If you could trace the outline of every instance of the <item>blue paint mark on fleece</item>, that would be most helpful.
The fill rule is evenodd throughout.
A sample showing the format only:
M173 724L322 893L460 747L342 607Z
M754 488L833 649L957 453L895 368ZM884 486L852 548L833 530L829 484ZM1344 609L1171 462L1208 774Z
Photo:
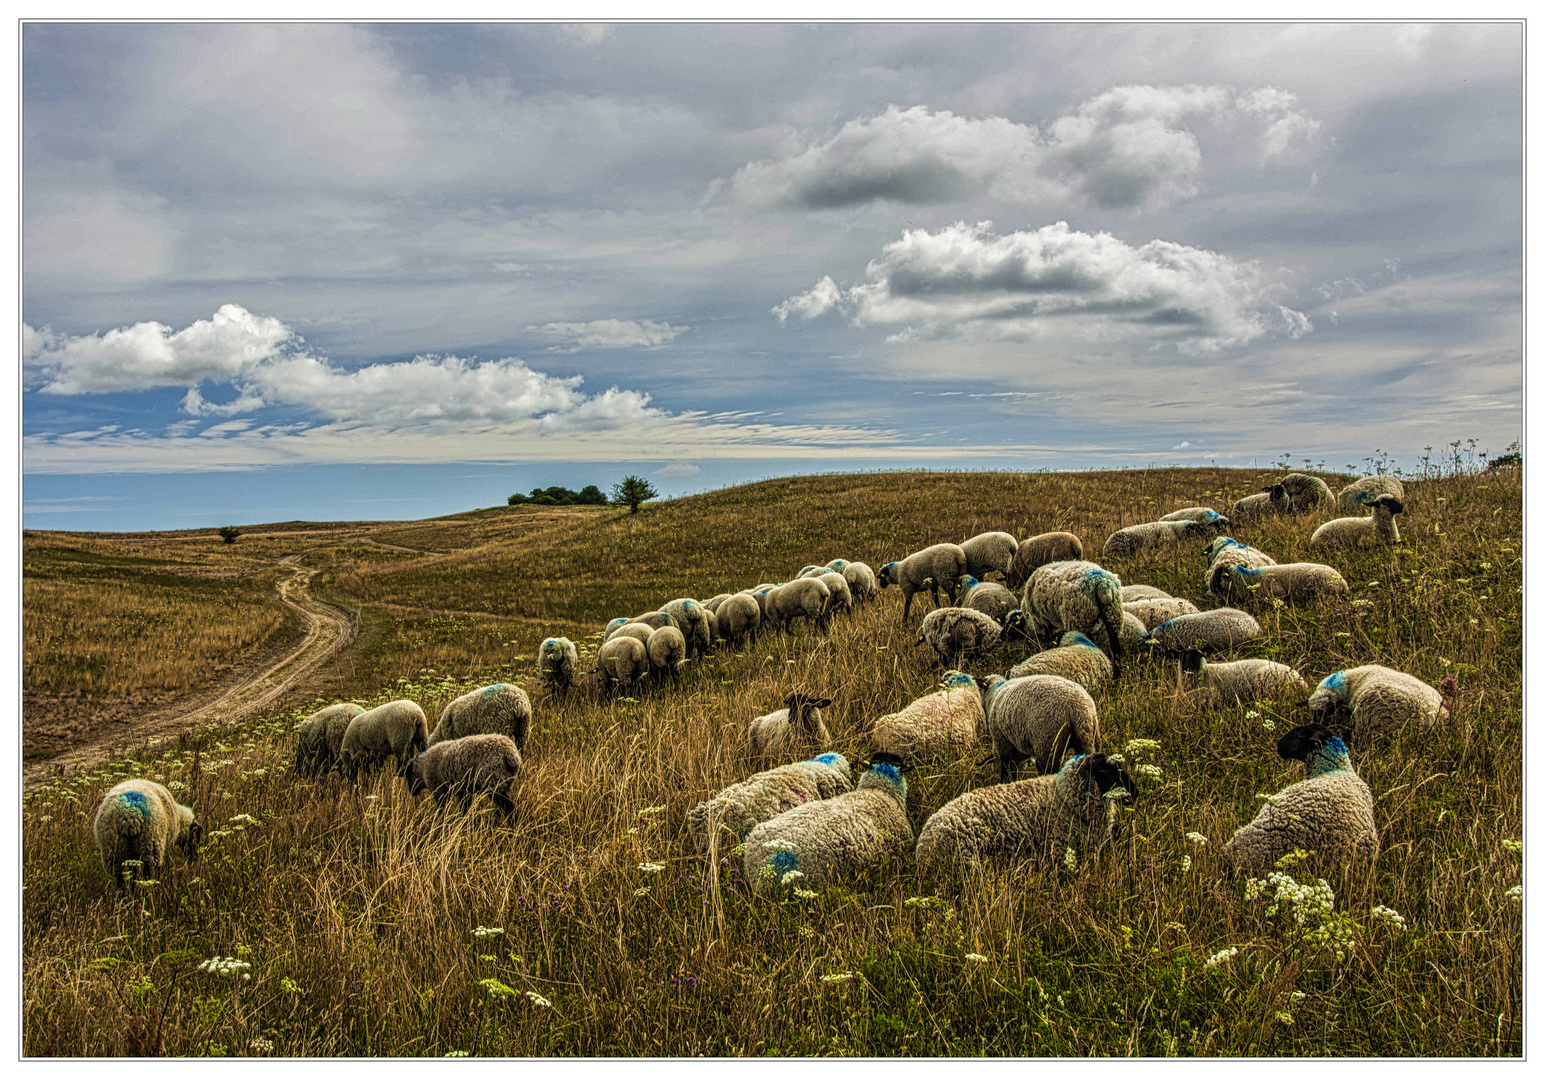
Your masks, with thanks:
M901 775L898 769L893 765L883 762L873 764L871 771L880 776L894 783L899 783L901 780Z
M799 869L799 858L797 852L783 849L775 852L768 865L780 876L794 870Z
M484 689L481 696L485 699L498 694L505 688L507 684L499 683L488 686Z
M818 756L813 760L819 763L830 766L835 766L842 756L834 752L827 752Z
M1326 677L1319 685L1319 689L1327 689L1340 696L1345 696L1347 685L1345 671L1338 671Z
M139 816L148 817L150 813L150 804L145 794L139 791L130 791L122 793L119 797L120 803L132 808Z
M1352 770L1348 751L1342 739L1334 735L1311 752L1305 763L1306 769L1306 777L1310 778L1332 772Z
M1098 649L1098 646L1089 638L1081 632L1073 632L1071 642L1071 646L1080 646L1090 648Z
M946 686L953 688L963 686L976 686L976 681L971 675L964 673L957 673L947 681Z

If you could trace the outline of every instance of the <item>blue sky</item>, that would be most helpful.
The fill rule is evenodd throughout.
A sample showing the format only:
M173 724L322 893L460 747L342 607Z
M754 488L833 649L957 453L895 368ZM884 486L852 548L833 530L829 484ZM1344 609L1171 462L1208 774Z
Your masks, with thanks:
M1270 463L1285 452L1345 468L1382 449L1408 465L1428 446L1469 438L1497 453L1522 434L1522 28L1508 24L455 24L29 24L22 28L23 523L30 528L143 529L309 518L416 517L493 504L536 485L610 483L637 471L671 494L786 473L928 465L956 469Z

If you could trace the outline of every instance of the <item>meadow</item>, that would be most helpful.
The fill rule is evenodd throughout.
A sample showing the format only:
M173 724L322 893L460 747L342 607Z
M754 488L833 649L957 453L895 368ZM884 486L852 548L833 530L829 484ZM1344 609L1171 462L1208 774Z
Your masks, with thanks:
M1349 596L1308 607L1251 604L1266 633L1236 652L1294 664L1312 683L1340 668L1375 662L1459 687L1452 718L1436 733L1405 732L1352 753L1375 797L1382 852L1373 867L1332 866L1312 855L1282 870L1306 886L1325 879L1335 903L1317 908L1228 873L1216 850L1302 767L1277 757L1274 741L1304 716L1296 704L1201 711L1185 696L1174 659L1135 659L1097 696L1104 747L1148 768L1105 849L966 879L920 875L906 851L813 896L754 894L731 852L715 867L694 853L683 820L695 803L764 766L747 748L745 725L798 688L825 698L836 750L861 759L873 720L936 688L941 672L891 589L823 636L805 627L693 663L681 682L608 698L589 686L560 699L534 679L535 647L549 634L572 636L589 660L607 619L775 580L838 556L879 565L927 545L988 530L1077 532L1093 559L1109 532L1185 505L1227 506L1283 470L1166 469L1072 473L872 473L779 479L625 510L501 506L428 522L254 525L228 547L211 534L26 535L26 693L182 688L223 677L288 632L262 615L274 559L302 552L317 597L359 615L360 633L345 655L276 708L152 743L131 733L101 767L53 776L23 794L22 1039L26 1056L657 1055L1304 1055L1513 1056L1522 1055L1522 469L1484 470L1459 457L1406 480L1405 546L1321 555L1308 534L1334 512L1270 519L1231 532L1285 561L1330 561L1353 586ZM411 797L390 769L350 782L293 775L293 725L329 702L415 699L432 719L456 694L498 680L525 685L535 710L512 826L481 802L466 816ZM100 795L125 776L147 776L169 785L209 829L198 860L176 858L119 900L90 837ZM95 667L59 635L96 595L116 598L101 617L155 607L140 635L157 643L206 641L185 675L168 676L123 634ZM998 780L978 751L906 774L913 830L955 795ZM1099 560L1129 583L1151 583L1207 606L1201 543L1172 552ZM1023 643L966 666L975 675L1005 671L1031 650ZM71 558L97 577L60 573ZM1321 472L1334 491L1352 477Z

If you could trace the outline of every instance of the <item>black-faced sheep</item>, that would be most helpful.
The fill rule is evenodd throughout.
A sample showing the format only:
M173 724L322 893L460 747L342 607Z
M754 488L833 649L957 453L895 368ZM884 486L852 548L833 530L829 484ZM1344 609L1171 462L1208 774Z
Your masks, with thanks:
M819 710L831 706L831 699L819 698L795 691L785 698L785 708L753 719L749 725L748 734L753 753L766 756L785 757L802 749L821 751L830 747L831 737Z
M885 564L878 573L879 584L881 588L896 584L901 590L904 601L903 621L909 616L913 595L927 587L936 606L940 606L939 591L944 589L952 606L956 602L957 584L959 578L966 573L968 562L965 552L959 545L945 543L934 545L912 554L901 560Z
M1402 542L1394 516L1403 513L1404 508L1400 499L1391 494L1379 494L1363 504L1371 511L1371 516L1338 518L1324 523L1316 529L1310 538L1310 545L1334 547L1354 547L1364 544L1391 546Z

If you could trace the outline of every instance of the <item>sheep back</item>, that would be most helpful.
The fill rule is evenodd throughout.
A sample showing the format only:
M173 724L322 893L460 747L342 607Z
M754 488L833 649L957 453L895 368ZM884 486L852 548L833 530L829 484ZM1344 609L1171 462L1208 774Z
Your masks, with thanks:
M604 688L610 688L615 684L620 684L624 690L629 690L649 672L649 662L644 641L630 636L619 636L604 643L597 654L597 664Z
M570 688L578 671L578 654L574 642L565 637L546 638L538 649L538 673L546 685L552 690L565 691Z
M1153 628L1149 633L1155 645L1166 650L1178 652L1192 648L1205 653L1227 650L1261 635L1260 624L1248 613L1235 608L1223 607L1195 614L1180 616Z
M1424 731L1449 718L1450 712L1440 692L1413 675L1378 665L1366 665L1333 673L1320 682L1307 703L1310 713L1324 723L1340 710L1350 713L1354 724L1353 733L1358 740L1397 733L1414 724Z
M724 599L716 612L722 636L734 648L748 637L754 641L758 633L761 622L761 606L753 595L741 592Z
M981 579L989 572L996 571L1007 576L1019 546L1019 540L1011 534L1000 531L977 534L958 545L967 557L966 573Z
M1002 627L996 620L978 610L964 607L938 608L930 613L921 622L918 640L930 646L944 663L951 664L961 657L978 655L996 649L1001 639Z
M481 734L500 734L511 738L518 749L524 749L533 715L529 698L522 688L506 683L497 683L474 690L460 696L445 706L427 744L432 746L445 741Z
M363 768L379 764L391 755L404 762L428 746L427 720L421 707L408 699L399 699L361 713L353 718L346 729L340 749L340 760L354 777Z
M1030 675L1007 680L997 676L988 677L986 692L986 724L999 770L1000 781L1010 781L1019 762L1033 757L1041 775L1057 772L1069 751L1076 755L1096 753L1100 748L1097 709L1087 689L1072 680L1056 675Z
M851 768L842 754L824 753L811 760L786 765L754 774L745 780L727 787L689 811L686 821L695 846L699 852L708 850L711 831L716 820L729 835L730 844L740 843L757 824L811 801L827 799L852 790Z
M488 794L505 813L513 811L514 805L510 795L510 785L522 769L522 758L517 744L505 734L482 733L435 743L403 768L402 774L408 781L410 793L416 796L428 790L440 804L455 796L464 809L477 794Z
M169 790L157 783L144 779L128 779L114 786L103 796L94 818L93 835L104 870L113 876L120 891L125 885L124 863L135 859L144 864L142 874L153 874L163 865L168 844L180 845L190 858L201 829L191 809L176 802Z
M1087 636L1077 632L1065 633L1058 646L1033 655L1012 668L1009 673L1010 680L1032 675L1056 675L1073 681L1092 694L1100 685L1113 677L1113 666L1108 656Z
M972 676L959 672L947 672L943 681L945 688L915 700L898 712L885 715L876 720L871 735L872 744L878 751L895 755L910 764L921 763L945 754L957 754L973 747L986 720L980 690Z
M877 765L860 779L857 788L829 799L807 802L755 826L745 838L744 876L757 890L768 890L786 882L812 888L838 883L862 871L896 847L910 848L914 833L905 810L906 788L898 770L888 765Z
M350 701L325 707L306 718L296 727L295 770L297 775L307 776L324 772L337 764L343 737L350 720L366 710Z
M1147 631L1165 622L1182 615L1199 613L1199 609L1191 601L1181 598L1166 597L1141 600L1123 601L1123 607L1126 613L1136 618Z
M1066 531L1058 531L1038 534L1020 542L1005 581L1008 588L1021 589L1032 573L1041 566L1056 562L1075 562L1083 559L1084 553L1082 543L1076 535Z
M1342 488L1336 495L1336 503L1342 511L1349 514L1355 514L1362 510L1365 504L1371 502L1382 494L1390 494L1401 500L1405 498L1403 484L1394 476L1371 475L1365 476Z
M841 572L847 581L855 603L862 606L875 598L878 592L878 587L874 570L863 562L848 562Z

